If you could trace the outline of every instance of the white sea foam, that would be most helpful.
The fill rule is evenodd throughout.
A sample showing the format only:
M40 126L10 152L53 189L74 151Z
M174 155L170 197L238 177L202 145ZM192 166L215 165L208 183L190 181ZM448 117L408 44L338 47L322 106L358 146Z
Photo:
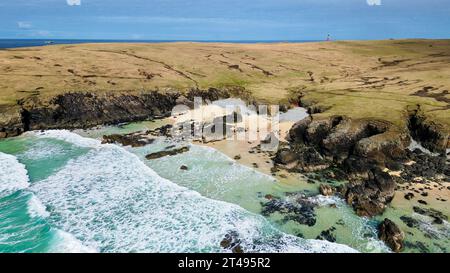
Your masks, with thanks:
M98 141L92 141L66 131L52 131L42 136L62 139L84 147L96 148L76 159L69 161L67 165L50 177L33 185L31 189L43 203L53 208L49 221L74 236L90 249L94 249L104 252L223 252L219 244L226 234L231 231L238 232L245 250L256 252L355 252L349 247L322 241L306 240L282 233L276 229L263 217L249 212L235 205L206 198L195 192L179 186L166 179L161 178L134 155L122 148L114 145L99 145Z
M94 253L98 252L97 250L86 246L82 244L82 242L77 239L71 234L63 231L57 230L50 244L52 246L48 250L49 253Z
M50 215L46 208L36 196L32 195L28 202L28 213L31 217L35 218L39 217L46 218Z
M322 206L337 205L343 205L343 200L336 196L329 196L318 195L308 198L309 201L322 207Z
M422 215L417 213L413 213L414 218L418 220L420 229L426 234L430 235L429 236L437 238L441 240L448 240L450 237L450 224L446 221L444 219L442 225L438 225L434 224L434 219L431 217L426 215Z
M51 138L65 141L81 147L92 148L100 148L101 144L101 141L96 139L88 138L81 137L80 135L73 133L67 130L50 130L46 131L39 131L31 132L31 134L33 134L38 137L47 138Z
M24 158L33 160L37 160L49 158L54 158L52 157L63 155L64 151L60 146L56 145L51 146L47 142L43 141L37 141L32 144L25 152L21 154L21 158Z
M424 153L429 154L427 155L437 156L440 154L438 153L434 153L429 150L421 145L420 143L412 139L411 138L411 142L408 148L409 150L414 151L415 149L419 149L420 150Z
M18 161L17 158L11 155L2 153L0 151L0 198L11 194L18 190L26 189L29 185L29 180L25 166Z

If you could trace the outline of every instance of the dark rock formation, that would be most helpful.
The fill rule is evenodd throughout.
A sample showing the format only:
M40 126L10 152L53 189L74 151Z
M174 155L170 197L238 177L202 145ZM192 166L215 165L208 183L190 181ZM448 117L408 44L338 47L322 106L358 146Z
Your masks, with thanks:
M409 193L405 194L404 198L408 200L410 200L414 198L414 194L412 193Z
M345 194L345 198L348 204L352 205L356 212L360 216L367 216L372 217L383 213L387 204L390 203L394 196L396 184L390 175L378 169L374 169L369 172L368 178L361 181L353 181L346 186Z
M420 225L420 221L418 221L418 220L408 216L401 216L400 218L408 227L413 228L418 228Z
M413 161L413 164L407 164L402 167L402 171L401 178L406 181L411 181L417 178L434 180L438 175L443 175L445 176L444 180L450 178L450 167L446 162L447 160L445 156L433 156L425 153L418 149L413 150L415 151L407 151L407 156L408 160Z
M392 124L383 121L362 119L355 120L339 116L315 119L310 117L298 122L291 128L288 138L289 143L285 143L280 146L274 158L277 168L284 168L290 171L311 172L321 172L323 178L347 180L351 181L347 186L342 188L339 192L354 208L358 215L365 216L373 216L381 214L387 205L393 199L396 183L410 182L418 177L430 179L444 175L444 180L448 177L449 169L444 156L438 157L425 154L418 150L411 152L407 149L410 142L409 131L398 128ZM401 171L401 177L393 179L388 173L381 171L385 168L392 170ZM322 188L322 193L329 194L329 189ZM412 198L412 195L408 195L404 198ZM417 163L410 164L411 160Z
M445 149L450 148L450 134L444 130L438 125L431 121L425 116L421 110L420 106L418 106L413 109L410 109L409 118L409 122L408 126L412 137L417 140L425 147L434 152L441 153L445 153Z
M405 235L395 223L388 219L386 219L378 225L379 239L383 241L395 252L400 252L403 248L403 241L405 237Z
M213 88L205 90L192 89L184 95L175 91L160 92L156 91L140 92L116 92L104 93L76 92L61 94L49 99L35 96L18 101L17 105L0 106L0 138L15 136L29 130L62 129L71 129L90 128L98 125L115 124L158 118L170 115L172 108L178 104L186 104L191 108L194 97L201 97L206 100L217 100L234 96L239 97L250 103L254 104L255 102L250 93L241 87L229 87L218 90Z
M116 124L125 122L145 120L151 118L169 115L179 94L175 93L170 93L164 94L157 92L139 94L104 94L82 93L69 93L57 96L48 102L40 101L36 98L32 98L22 102L22 107L27 114L28 130L53 129L64 129L87 128L102 124Z
M152 130L145 131L147 132L145 134L158 137L164 136L165 137L172 137L172 133L173 125L169 124Z
M109 144L115 143L119 143L124 146L141 147L150 144L154 142L154 139L147 138L144 134L136 133L131 134L121 135L117 134L109 135L104 135L103 138L102 144L111 143Z
M415 206L416 207L413 207L414 212L418 213L419 214L427 216L432 218L434 224L443 224L443 220L448 221L448 217L441 212L434 209L428 208L423 208Z
M310 226L314 226L316 222L314 209L316 205L306 199L304 195L300 194L299 195L289 199L281 199L273 197L267 202L262 204L263 208L262 211L262 215L269 216L274 213L277 212L284 215L284 221L294 221L300 224Z
M29 126L27 122L28 118L28 114L20 109L20 107L8 107L0 105L0 139L2 138L11 137L19 135L25 131L26 131Z
M224 239L220 242L220 246L225 249L231 250L234 253L243 253L244 251L241 245L241 240L239 239L239 235L238 233L234 231L231 231L225 235Z
M296 154L296 159L300 165L295 167L301 170L307 169L306 166L324 166L339 165L346 169L348 173L365 173L376 165L381 167L385 167L390 162L405 158L405 149L409 143L409 137L407 132L403 132L387 122L375 120L354 120L339 116L335 116L329 118L313 120L312 118L307 118L295 124L289 132L289 146L279 151L280 153L289 150ZM276 161L283 164L281 154L277 155Z
M161 158L167 156L172 156L183 153L188 152L190 149L188 146L180 148L171 150L166 150L149 154L145 158L149 160Z
M322 231L320 234L316 239L321 240L325 240L331 242L336 242L336 237L334 233L334 231L337 229L334 227L330 227L332 228Z

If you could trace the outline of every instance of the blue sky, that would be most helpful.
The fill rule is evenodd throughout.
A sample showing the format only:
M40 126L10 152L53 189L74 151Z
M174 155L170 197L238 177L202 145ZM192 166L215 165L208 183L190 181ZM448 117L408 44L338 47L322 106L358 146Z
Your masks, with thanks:
M85 39L201 40L324 40L329 32L334 39L378 39L401 38L450 38L450 0L238 0L70 0L0 0L0 38Z

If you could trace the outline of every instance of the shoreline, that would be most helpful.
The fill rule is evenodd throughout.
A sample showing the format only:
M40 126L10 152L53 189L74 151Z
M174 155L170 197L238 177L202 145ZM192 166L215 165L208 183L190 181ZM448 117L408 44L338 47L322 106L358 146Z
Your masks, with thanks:
M7 80L11 80L10 73L16 81L5 83L14 105L3 103L0 96L0 139L16 136L28 131L58 129L86 129L107 124L112 125L168 117L173 107L180 104L193 105L193 97L201 97L206 101L240 98L245 104L254 105L276 103L288 111L294 104L308 109L305 119L280 123L281 147L272 153L263 152L258 147L262 139L250 142L208 141L194 144L214 148L241 164L275 178L286 185L298 184L314 193L340 196L358 215L378 219L385 213L395 221L383 225L415 226L415 222L404 223L405 216L396 213L415 213L414 206L425 208L422 213L435 215L439 223L449 218L448 204L450 197L448 186L448 163L425 153L426 149L444 156L450 146L450 133L445 125L448 109L448 91L433 86L438 83L445 87L446 82L433 79L411 78L408 74L390 75L417 65L411 60L389 55L361 56L362 66L342 76L340 70L328 69L328 57L339 69L349 66L339 55L369 45L363 42L323 43L320 51L315 44L217 44L213 45L184 43L174 44L132 45L124 51L121 44L105 44L105 49L98 49L95 44L72 45L63 55L78 60L77 54L81 52L102 58L97 67L63 62L50 54L62 47L39 48L31 51L13 50L0 57L7 64L0 67ZM62 78L45 75L16 74L24 63L33 67L45 65L51 68L45 73L58 73ZM200 61L191 58L188 66L159 53L177 50L187 58L198 57ZM410 46L395 42L381 41L373 43L384 54L395 44L397 49ZM76 86L81 92L47 91L52 84L61 84L61 78L65 87ZM437 52L428 61L440 64L422 71L433 71L446 62L446 56ZM446 48L445 41L426 41L434 44L427 49L433 52ZM417 141L426 148L413 151L408 149L409 143ZM116 60L129 64L117 70L106 65L116 64ZM296 58L302 59L309 68L297 67ZM277 210L278 199L269 204L269 210ZM124 86L134 88L129 91L113 91ZM269 53L279 55L282 61L274 61ZM395 242L393 249L399 251L402 242ZM433 209L443 210L443 216L434 214ZM151 91L133 91L137 85L142 85L142 89ZM433 179L440 175L439 184L427 181ZM410 41L420 48L428 44ZM412 200L404 199L407 194L413 194ZM391 92L391 88L400 88L398 93ZM24 80L31 77L33 85ZM210 121L221 117L212 115ZM416 73L424 68L419 64ZM312 220L306 216L302 221ZM421 176L423 181L414 181ZM388 234L395 238L398 234Z

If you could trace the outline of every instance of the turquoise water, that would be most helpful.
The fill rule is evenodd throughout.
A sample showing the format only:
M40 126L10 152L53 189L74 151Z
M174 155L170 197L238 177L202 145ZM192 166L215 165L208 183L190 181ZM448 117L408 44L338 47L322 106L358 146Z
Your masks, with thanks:
M162 138L147 146L138 148L103 145L96 139L104 134L146 130L163 125L145 122L118 127L106 127L95 130L72 133L65 131L49 131L42 133L28 133L20 137L0 141L0 252L221 252L220 242L228 232L238 232L245 251L264 252L315 252L352 251L346 245L363 252L388 252L386 246L377 239L376 226L380 219L371 220L357 217L351 208L338 198L318 196L316 189L299 178L297 183L281 183L274 178L237 163L215 149L181 142L172 142ZM276 213L266 218L261 216L262 203L268 202L264 195L268 194L284 199L290 199L288 193L304 193L310 201L319 205L315 210L317 222L312 228L292 221L283 221L282 215ZM146 160L144 155L173 146L190 146L190 152L154 160ZM314 240L321 232L333 227L337 244ZM435 231L440 246L447 244L449 229ZM403 227L410 239L412 234L422 241L433 243L428 239ZM403 215L399 210L389 209L386 214L395 219ZM189 170L180 170L181 165L187 166ZM428 250L440 251L437 247Z
M76 134L64 131L51 131L43 133L33 133L0 142L1 193L0 206L0 252L221 252L220 242L228 232L237 232L241 238L243 247L246 251L261 252L313 252L354 251L346 246L319 241L303 239L284 233L262 216L231 203L211 198L161 177L141 161L138 156L116 145L101 145L100 141L82 137Z

